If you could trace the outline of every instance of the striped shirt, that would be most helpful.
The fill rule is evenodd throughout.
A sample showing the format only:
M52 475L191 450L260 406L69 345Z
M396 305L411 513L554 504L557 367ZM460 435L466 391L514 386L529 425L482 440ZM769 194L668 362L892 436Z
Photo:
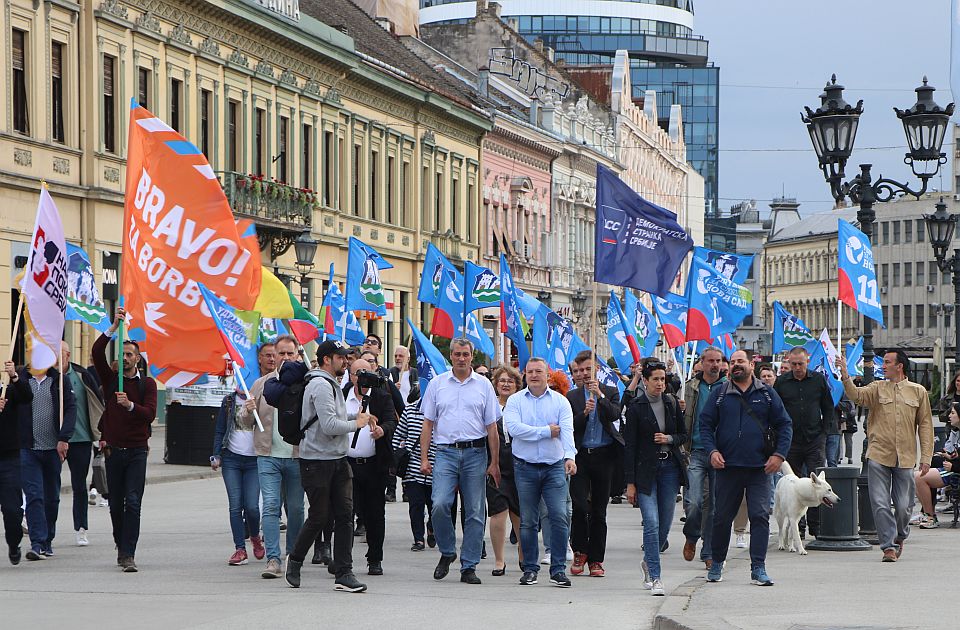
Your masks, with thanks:
M58 420L53 397L53 381L51 377L45 377L42 382L31 376L29 383L33 393L32 416L33 450L52 450L57 448L58 434L57 428Z
M414 403L406 405L392 439L392 449L405 448L410 452L410 456L406 474L402 480L404 482L415 482L427 485L432 485L432 478L425 475L420 471L421 459L420 439L424 418L420 410L420 400ZM431 464L435 463L436 444L431 440L428 453Z

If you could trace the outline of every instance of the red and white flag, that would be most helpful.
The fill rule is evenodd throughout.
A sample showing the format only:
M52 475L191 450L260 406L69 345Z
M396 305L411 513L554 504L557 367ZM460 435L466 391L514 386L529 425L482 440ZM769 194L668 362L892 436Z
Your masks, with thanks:
M21 284L25 305L26 338L28 350L27 361L33 370L43 370L57 364L61 340L63 336L67 298L67 266L66 243L60 215L48 191L44 187L41 191L28 261Z

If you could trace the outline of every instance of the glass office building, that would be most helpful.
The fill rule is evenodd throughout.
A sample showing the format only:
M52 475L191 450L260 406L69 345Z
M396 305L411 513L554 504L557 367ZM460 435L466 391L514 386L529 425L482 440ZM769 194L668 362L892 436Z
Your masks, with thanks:
M705 216L718 216L718 142L719 68L709 62L708 41L693 33L693 0L501 0L501 17L512 22L522 35L531 41L540 39L555 51L556 58L575 65L612 64L617 50L628 49L631 61L631 80L635 98L641 98L647 89L657 93L659 123L667 129L671 104L681 104L688 161L705 179ZM455 22L472 18L476 11L476 0L420 0L420 20L421 24Z

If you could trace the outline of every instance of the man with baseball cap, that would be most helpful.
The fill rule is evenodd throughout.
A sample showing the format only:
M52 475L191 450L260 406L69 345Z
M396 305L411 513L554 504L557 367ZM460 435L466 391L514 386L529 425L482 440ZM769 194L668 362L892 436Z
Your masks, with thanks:
M326 340L319 345L316 356L318 367L307 372L302 406L301 427L304 433L299 452L302 484L309 500L308 515L286 564L285 579L292 588L299 588L301 567L307 554L330 517L334 524L333 565L336 577L334 589L349 592L363 592L367 587L356 579L352 566L353 533L352 528L353 501L351 469L346 457L350 445L349 434L368 425L375 440L384 433L368 413L360 411L354 421L348 420L345 401L339 382L345 371L345 356L350 352L349 347L337 340Z

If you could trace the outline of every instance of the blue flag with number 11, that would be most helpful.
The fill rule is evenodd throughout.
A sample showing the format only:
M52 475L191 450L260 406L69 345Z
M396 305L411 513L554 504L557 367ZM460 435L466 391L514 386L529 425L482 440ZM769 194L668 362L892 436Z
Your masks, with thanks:
M871 245L865 234L843 219L838 219L838 299L844 303L884 326L879 296L879 292Z

